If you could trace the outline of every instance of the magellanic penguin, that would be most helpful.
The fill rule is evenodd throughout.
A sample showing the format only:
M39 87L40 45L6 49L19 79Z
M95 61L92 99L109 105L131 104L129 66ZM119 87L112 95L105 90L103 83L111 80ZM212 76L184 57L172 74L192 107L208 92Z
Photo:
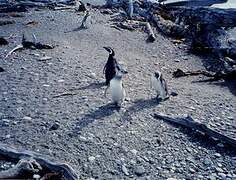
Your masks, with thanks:
M105 74L105 78L106 80L105 84L108 86L112 78L116 75L116 71L118 70L118 71L122 69L120 65L117 62L117 61L114 56L115 56L115 54L114 50L110 47L102 47L105 49L109 52L109 56L107 61L104 67L103 72ZM122 70L123 72L125 71L123 70Z
M109 87L111 92L111 97L113 102L116 106L121 107L123 101L124 101L126 94L122 80L122 78L123 74L127 74L127 71L122 70L118 70L117 68L115 76L112 78L107 89L105 90L105 97L106 95L107 90Z
M169 92L168 94L167 84L163 77L162 73L158 71L156 71L153 75L152 73L151 80L151 88L152 88L156 91L158 100L159 98L163 100L165 100L169 98Z

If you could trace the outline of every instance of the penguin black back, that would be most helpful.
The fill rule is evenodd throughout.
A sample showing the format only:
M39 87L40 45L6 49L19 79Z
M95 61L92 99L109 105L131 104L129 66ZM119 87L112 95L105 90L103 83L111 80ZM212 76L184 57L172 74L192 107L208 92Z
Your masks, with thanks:
M109 52L109 56L105 66L104 65L103 73L105 73L106 85L110 85L109 84L111 80L116 74L116 69L119 70L120 70L120 69L116 60L114 56L115 56L115 54L114 50L110 47L102 47L105 49Z

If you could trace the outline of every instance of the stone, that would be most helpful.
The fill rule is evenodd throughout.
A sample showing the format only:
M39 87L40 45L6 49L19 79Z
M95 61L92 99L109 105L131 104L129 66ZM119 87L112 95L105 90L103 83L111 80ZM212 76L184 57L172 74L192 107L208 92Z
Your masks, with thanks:
M218 173L218 177L219 176L222 178L226 178L226 174L222 173Z
M218 172L223 172L223 169L219 167L217 167L214 169Z
M218 158L221 157L221 154L217 153L215 153L214 156Z
M178 93L173 91L169 94L172 96L177 96L178 94Z
M129 176L129 174L128 170L125 165L124 166L123 164L121 169L123 173L127 176Z
M145 174L145 168L143 166L139 165L140 166L136 166L134 170L135 174L138 176L143 176L141 175Z
M191 173L195 173L195 170L193 168L189 168L189 170Z
M49 131L55 130L59 129L60 126L59 123L54 123L49 129Z
M129 150L135 155L139 152L135 149L131 149L133 150Z
M89 158L88 156L88 161L91 162L95 161L96 157L92 156L90 156Z

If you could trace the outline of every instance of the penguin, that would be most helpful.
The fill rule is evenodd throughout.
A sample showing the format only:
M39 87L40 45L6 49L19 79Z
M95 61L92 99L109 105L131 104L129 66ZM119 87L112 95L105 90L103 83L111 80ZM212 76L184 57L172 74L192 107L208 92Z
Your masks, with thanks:
M108 86L111 80L116 74L116 68L119 71L121 69L120 65L118 65L117 61L114 56L115 56L115 54L114 50L110 47L102 47L109 52L109 56L107 61L105 65L103 70L103 74L105 74L105 79L106 79L105 83L107 87Z
M156 71L153 75L152 73L151 80L151 88L152 88L156 91L157 95L157 98L160 99L165 100L169 98L169 92L168 94L167 84L163 77L162 73L158 71Z
M111 92L111 97L113 102L117 107L121 107L123 101L124 101L126 94L124 86L122 80L123 75L128 73L126 72L128 71L120 70L116 69L116 73L114 77L110 80L109 86L106 88L105 92L105 96L106 98L106 93L108 88L110 88Z

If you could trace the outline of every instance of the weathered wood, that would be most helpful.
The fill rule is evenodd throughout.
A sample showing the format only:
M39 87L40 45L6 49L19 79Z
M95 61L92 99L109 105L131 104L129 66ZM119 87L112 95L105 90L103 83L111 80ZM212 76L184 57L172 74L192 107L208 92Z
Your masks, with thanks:
M189 116L185 117L181 117L179 116L175 117L171 117L166 115L160 114L154 114L154 118L159 119L161 119L168 122L183 126L184 127L188 128L192 130L199 131L211 137L219 140L233 147L234 148L236 148L236 140L232 138L222 134L219 132L210 128L206 125L196 121Z
M131 18L132 20L134 8L133 4L133 0L127 0L129 1L128 6L128 14L129 18Z
M146 23L146 27L148 34L148 36L147 41L150 42L154 42L156 39L155 35L149 22Z
M30 158L26 158L19 160L19 162L13 167L9 169L4 171L0 171L0 179L12 179L21 178L25 176L27 175L25 174L33 174L38 172L43 169L42 168L34 159Z
M214 74L209 72L200 70L194 71L188 71L184 72L183 70L179 69L177 69L177 70L173 72L173 77L177 78L187 76L192 76L203 75L207 77L208 77L212 78L205 81L217 81L223 79L236 79L236 72L235 70L227 72L228 73L223 72L219 72L215 73Z
M179 69L177 69L177 70L173 72L173 77L177 78L187 76L192 76L203 75L209 77L214 77L214 75L206 71L199 70L195 71L188 71L184 72L183 70Z
M74 170L68 165L64 163L53 162L46 157L44 157L41 155L37 153L31 151L25 150L17 150L8 146L4 144L0 143L0 155L13 160L18 161L21 159L27 158L31 158L35 160L42 168L46 168L50 170L52 172L61 172L66 179L71 180L77 180L78 178L78 177Z

